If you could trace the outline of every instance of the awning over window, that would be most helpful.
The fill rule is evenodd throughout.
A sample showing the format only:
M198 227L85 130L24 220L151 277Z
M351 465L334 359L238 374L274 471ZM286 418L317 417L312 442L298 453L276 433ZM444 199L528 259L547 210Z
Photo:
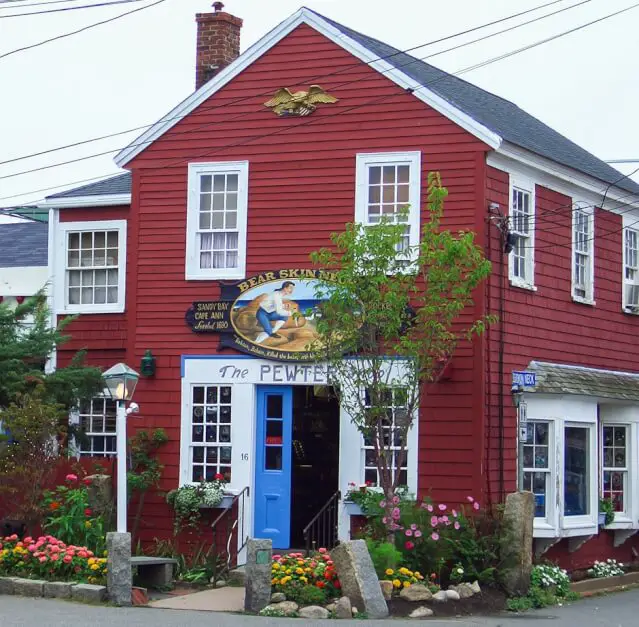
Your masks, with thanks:
M527 369L537 373L535 392L549 394L567 394L591 396L614 399L639 402L639 374L566 365L560 364L532 361Z

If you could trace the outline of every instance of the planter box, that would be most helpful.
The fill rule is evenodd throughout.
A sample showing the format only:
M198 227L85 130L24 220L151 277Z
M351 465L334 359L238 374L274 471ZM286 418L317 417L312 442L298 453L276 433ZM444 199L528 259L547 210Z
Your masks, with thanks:
M231 506L234 499L236 495L230 494L228 495L224 495L221 502L214 507L203 505L200 506L200 509L229 509Z
M350 501L344 501L343 503L346 511L350 516L357 515L364 515L360 507L357 503Z

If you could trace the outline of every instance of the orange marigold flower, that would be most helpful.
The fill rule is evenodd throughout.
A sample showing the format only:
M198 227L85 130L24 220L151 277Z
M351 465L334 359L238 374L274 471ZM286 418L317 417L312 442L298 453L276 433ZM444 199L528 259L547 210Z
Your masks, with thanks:
M50 503L49 508L53 511L54 511L60 508L60 503L55 501L54 501Z

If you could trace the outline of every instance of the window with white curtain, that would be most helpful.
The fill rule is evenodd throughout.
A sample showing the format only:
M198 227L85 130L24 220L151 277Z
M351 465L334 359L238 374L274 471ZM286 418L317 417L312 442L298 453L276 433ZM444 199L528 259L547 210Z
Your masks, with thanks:
M189 164L189 193L187 227L186 279L216 279L244 278L246 258L247 194L248 182L248 162L209 163Z

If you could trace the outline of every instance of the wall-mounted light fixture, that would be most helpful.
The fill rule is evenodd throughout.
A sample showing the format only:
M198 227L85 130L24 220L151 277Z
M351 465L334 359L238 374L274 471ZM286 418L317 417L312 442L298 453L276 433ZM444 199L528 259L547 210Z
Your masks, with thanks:
M156 371L156 359L153 355L150 349L147 349L144 356L141 360L141 364L140 369L142 375L148 377L154 376Z

